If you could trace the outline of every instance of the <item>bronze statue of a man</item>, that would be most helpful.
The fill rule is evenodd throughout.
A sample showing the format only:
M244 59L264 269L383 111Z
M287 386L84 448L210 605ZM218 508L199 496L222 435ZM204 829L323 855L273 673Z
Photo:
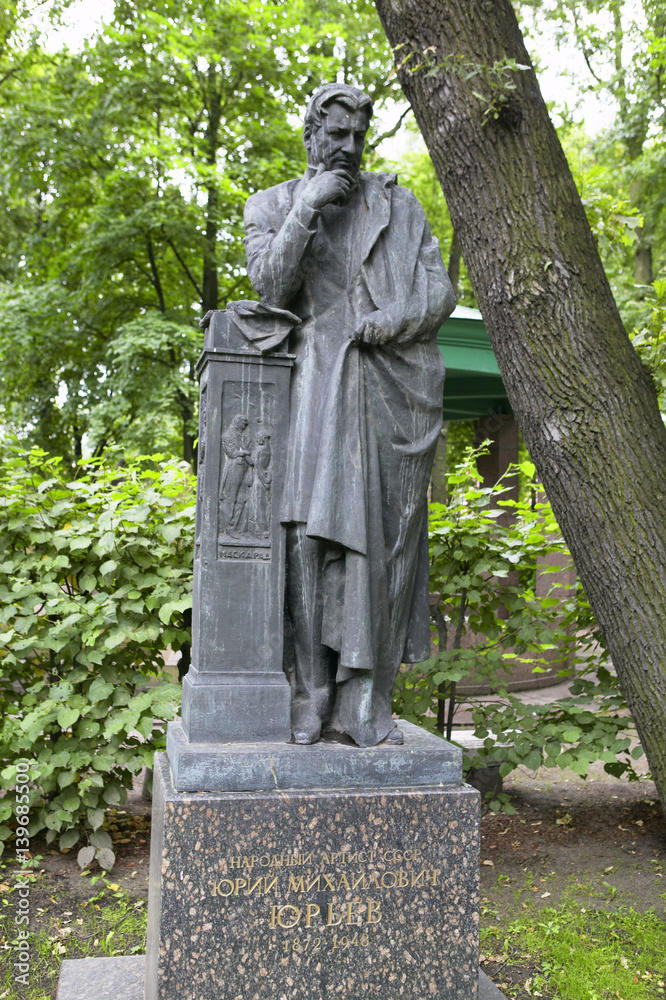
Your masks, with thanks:
M401 662L417 662L429 656L427 488L441 420L444 368L435 333L454 307L455 297L423 211L413 194L397 184L395 174L360 172L365 136L372 113L371 99L356 87L329 83L312 97L305 116L304 135L308 164L305 175L251 196L244 212L249 277L266 305L288 310L300 318L288 344L296 359L292 378L286 483L279 514L287 530L287 548L285 668L292 686L292 731L296 743L311 744L327 729L346 733L360 746L403 742L391 712L392 687Z

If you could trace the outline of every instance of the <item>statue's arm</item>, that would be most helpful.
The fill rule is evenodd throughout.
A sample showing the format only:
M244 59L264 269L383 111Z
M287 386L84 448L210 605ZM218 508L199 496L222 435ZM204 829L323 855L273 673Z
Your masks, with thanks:
M298 198L282 222L273 192L268 191L251 196L246 204L244 218L246 236L244 240L248 264L248 276L264 303L285 309L300 287L303 280L303 264L316 233L319 211Z
M429 225L426 221L419 257L427 276L427 323L436 322L438 326L448 318L456 306L457 298L442 259L439 241L432 235Z
M401 294L395 295L380 308L366 317L352 335L352 341L373 345L409 342L432 334L451 313L456 305L456 297L443 262L438 240L432 235L423 209L412 192L404 188L397 188L394 197L400 198L403 211L394 219L401 242L408 246L411 241L415 254L405 253L403 257L393 256L391 261L394 272L394 284L401 289Z

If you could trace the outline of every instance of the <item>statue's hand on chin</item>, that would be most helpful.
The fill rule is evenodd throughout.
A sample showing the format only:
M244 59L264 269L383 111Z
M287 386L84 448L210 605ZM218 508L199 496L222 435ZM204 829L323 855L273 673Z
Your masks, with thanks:
M353 183L351 176L343 169L326 170L323 164L319 164L317 172L307 183L301 195L301 200L311 208L320 209L331 202L341 204L347 201L351 192Z

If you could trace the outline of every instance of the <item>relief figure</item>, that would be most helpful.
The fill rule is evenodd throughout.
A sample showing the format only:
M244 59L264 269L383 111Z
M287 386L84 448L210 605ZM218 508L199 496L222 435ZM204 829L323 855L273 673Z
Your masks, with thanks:
M253 455L255 471L254 495L255 503L253 518L259 537L266 539L269 538L271 521L270 516L272 481L272 463L271 433L270 429L260 429L255 436L255 449Z
M254 461L247 432L248 420L244 415L238 414L233 418L229 427L222 436L222 444L224 460L220 489L220 531L229 538L240 539L247 535L249 524L249 502L253 481L253 469Z

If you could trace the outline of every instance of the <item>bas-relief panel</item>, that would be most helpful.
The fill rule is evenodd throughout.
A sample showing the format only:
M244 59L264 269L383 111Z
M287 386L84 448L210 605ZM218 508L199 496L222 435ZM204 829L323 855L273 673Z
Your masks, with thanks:
M270 543L272 516L273 456L273 431L275 404L275 383L244 383L237 381L226 381L223 386L221 416L222 421L220 476L218 496L218 559L244 559L270 561Z

